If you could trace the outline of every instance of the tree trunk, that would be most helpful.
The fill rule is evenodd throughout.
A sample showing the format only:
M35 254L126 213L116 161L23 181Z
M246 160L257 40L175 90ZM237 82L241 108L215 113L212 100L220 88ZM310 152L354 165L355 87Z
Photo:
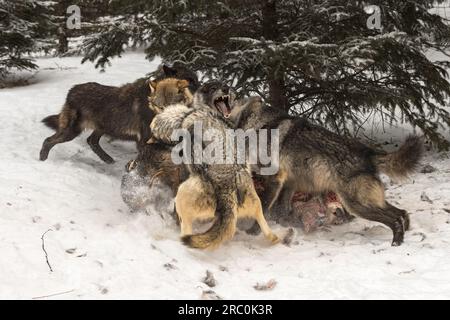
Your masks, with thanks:
M65 21L64 23L64 27L62 24L58 29L58 54L61 55L67 52L68 50L68 42L66 30L65 25Z
M66 12L68 5L68 0L64 0L59 2L56 8L57 14L60 17L61 21L59 24L57 32L58 36L58 54L61 55L67 52L68 50L67 25L66 27Z
M273 70L271 74L269 74L268 82L269 88L269 102L272 106L288 111L289 107L287 102L285 82L282 75L280 78L280 76L273 74L277 71Z
M268 68L267 78L269 89L269 103L274 107L280 108L287 111L289 107L287 102L285 80L284 82L285 72L273 62L273 65L269 65ZM276 0L265 0L262 9L262 24L264 39L269 40L276 41L279 34L278 27L277 29L278 20L276 6Z

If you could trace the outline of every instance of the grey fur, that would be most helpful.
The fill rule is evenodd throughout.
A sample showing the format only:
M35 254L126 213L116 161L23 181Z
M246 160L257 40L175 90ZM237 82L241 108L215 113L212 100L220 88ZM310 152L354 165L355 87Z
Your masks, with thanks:
M212 227L203 234L183 236L183 242L189 246L199 248L211 248L232 237L235 231L237 218L237 208L243 204L246 197L256 195L250 171L246 166L235 164L203 164L189 165L189 170L191 177L197 177L206 185L212 186L216 205L216 218ZM154 138L166 143L174 143L170 140L173 131L177 129L186 129L192 132L194 121L202 122L203 130L214 129L223 133L233 125L224 118L219 109L213 104L216 98L229 93L232 104L234 97L227 86L224 91L224 86L217 82L209 82L200 87L195 94L193 102L191 106L175 105L165 108L163 112L157 115L151 123L151 128ZM277 238L273 236L272 240L276 242Z
M277 175L265 177L268 191L263 197L262 202L268 212L278 198L283 187L283 209L289 213L293 193L297 190L312 193L319 193L327 191L333 191L338 195L345 209L351 213L373 221L381 222L391 228L394 235L392 245L400 245L403 241L404 233L409 227L409 218L406 211L397 208L385 201L384 194L384 187L378 176L381 169L387 174L398 176L403 176L413 171L422 153L421 141L416 137L408 138L406 144L397 152L390 154L367 146L357 140L340 136L322 127L313 124L305 119L293 117L280 110L266 106L262 102L254 101L243 106L234 117L237 126L245 130L250 128L259 129L280 129L280 171Z

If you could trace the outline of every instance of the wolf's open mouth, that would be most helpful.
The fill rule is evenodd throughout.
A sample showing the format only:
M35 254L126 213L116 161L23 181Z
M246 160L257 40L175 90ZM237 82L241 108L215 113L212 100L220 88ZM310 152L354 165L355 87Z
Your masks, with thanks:
M214 100L214 105L218 111L222 113L225 118L228 118L230 115L232 109L230 105L230 96L226 95L219 97Z

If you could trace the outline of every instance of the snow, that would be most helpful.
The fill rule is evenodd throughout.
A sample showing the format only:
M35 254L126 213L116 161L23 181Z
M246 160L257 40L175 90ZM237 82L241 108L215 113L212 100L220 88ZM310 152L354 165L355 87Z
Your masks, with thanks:
M120 184L125 164L137 154L133 143L102 140L102 146L117 160L114 165L104 164L87 146L86 133L73 141L55 146L46 162L39 162L38 156L42 141L52 133L39 121L45 116L59 112L69 87L90 80L113 86L132 81L155 69L158 63L145 61L143 52L126 53L102 74L90 64L80 65L80 57L37 59L40 69L30 86L0 90L1 145L0 166L0 298L39 299L200 299L204 291L211 290L224 299L340 299L361 298L410 299L423 298L450 299L450 174L449 153L427 152L423 165L428 164L436 168L434 173L418 173L402 184L393 184L385 177L388 200L411 213L412 229L406 234L405 243L399 247L390 247L392 232L379 224L360 219L332 228L330 232L320 231L305 235L301 229L295 229L294 241L289 247L282 244L270 246L262 236L251 236L240 230L232 240L213 252L187 249L179 242L179 229L167 212L131 213L120 197ZM398 144L411 130L399 127L386 132L376 128L366 131L382 141L387 140ZM208 269L217 281L217 287L210 288L202 282ZM272 278L277 282L271 290L256 291L254 285L268 283ZM288 229L272 223L273 229L280 235L285 235ZM48 230L43 239L53 273L47 265L41 237ZM432 202L420 200L423 191Z

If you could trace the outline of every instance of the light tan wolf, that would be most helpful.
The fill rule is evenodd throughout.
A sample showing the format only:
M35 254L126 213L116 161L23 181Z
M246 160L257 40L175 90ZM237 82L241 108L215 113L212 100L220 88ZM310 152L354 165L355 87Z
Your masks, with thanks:
M236 220L239 218L252 218L256 220L265 236L273 243L278 243L278 237L271 230L264 217L260 200L254 188L252 179L246 179L235 185L227 186L221 185L215 188L213 184L199 175L191 175L191 177L181 184L178 189L177 195L175 200L176 210L180 220L181 228L181 235L185 243L191 247L200 248L212 248L216 247L223 241L230 238L234 235L236 226ZM230 220L230 227L212 229L201 235L192 235L192 225L195 220L206 220L214 218L216 215L221 213L217 210L233 210L233 216ZM243 199L239 199L233 193L241 193ZM215 196L218 188L220 192L227 191L222 194ZM241 174L245 177L251 176L248 174ZM222 207L218 209L218 202ZM227 206L222 206L225 201ZM219 220L218 223L224 223Z
M255 190L249 168L245 165L234 164L211 164L201 163L188 165L190 177L180 185L176 197L176 210L180 219L182 240L187 246L203 249L207 248L212 249L217 247L224 241L232 238L235 232L237 219L243 217L253 217L260 226L265 236L273 243L277 243L279 239L271 230L264 217L260 200ZM202 121L204 131L213 128L224 134L231 124L225 119L230 115L234 97L228 86L216 81L210 81L201 86L195 94L193 103L189 106L180 104L167 107L164 111L156 116L150 125L154 138L168 144L174 144L170 137L173 131L177 129L187 129L191 132L194 121ZM192 235L192 224L194 220L212 218L215 217L215 221L209 230L201 234Z
M165 107L175 104L180 103L186 105L190 105L193 101L193 96L189 88L189 82L184 79L171 78L167 78L159 81L150 81L149 85L151 90L149 98L148 97L150 109L157 113L161 113Z

